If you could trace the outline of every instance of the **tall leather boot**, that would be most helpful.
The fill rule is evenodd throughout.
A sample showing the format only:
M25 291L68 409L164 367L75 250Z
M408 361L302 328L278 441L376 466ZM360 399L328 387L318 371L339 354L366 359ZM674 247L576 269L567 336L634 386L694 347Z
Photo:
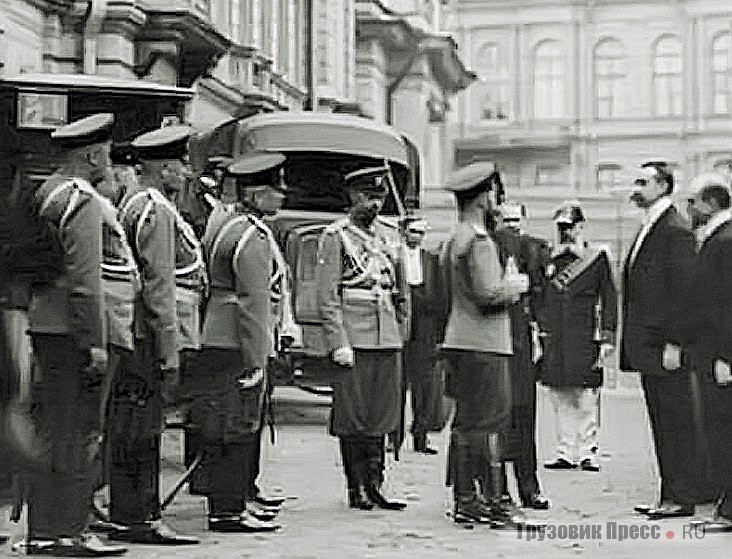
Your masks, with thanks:
M513 506L507 506L501 503L501 496L503 489L503 480L501 474L501 456L500 439L498 433L489 433L485 439L484 455L489 465L491 481L490 485L484 489L484 499L486 508L496 528L540 530L545 527L546 523L535 521L528 521L520 511L513 510Z
M448 467L451 471L451 479L453 487L454 508L453 519L456 523L490 523L490 518L483 509L475 493L476 470L475 463L475 451L472 447L470 436L453 433L451 437L450 448L450 458Z
M406 508L406 503L402 501L387 499L381 492L381 487L384 481L385 455L384 436L380 437L369 437L364 440L363 445L365 451L363 455L366 459L368 478L366 489L367 496L377 507L386 510L402 510Z
M365 495L364 487L366 478L365 469L360 462L364 461L359 455L360 450L358 445L358 441L352 437L344 437L339 437L340 447L344 470L347 482L348 497L349 507L357 510L371 510L374 506Z

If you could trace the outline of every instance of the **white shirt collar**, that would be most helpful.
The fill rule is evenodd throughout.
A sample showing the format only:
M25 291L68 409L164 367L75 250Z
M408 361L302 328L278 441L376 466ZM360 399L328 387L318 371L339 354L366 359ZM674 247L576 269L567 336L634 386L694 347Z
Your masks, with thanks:
M697 230L697 240L700 245L704 243L719 227L732 220L732 211L728 209L727 210L723 210L713 215L708 222Z
M663 196L657 200L646 210L646 214L644 220L644 224L648 226L655 224L662 215L664 213L674 204L669 196Z

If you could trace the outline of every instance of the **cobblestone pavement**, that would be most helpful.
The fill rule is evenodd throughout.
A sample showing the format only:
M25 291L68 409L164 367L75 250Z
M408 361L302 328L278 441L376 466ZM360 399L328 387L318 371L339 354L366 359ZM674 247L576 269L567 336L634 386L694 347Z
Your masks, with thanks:
M205 509L202 499L182 492L169 511L168 519L178 530L202 536L202 545L190 548L159 548L134 545L127 557L136 558L288 558L295 559L341 557L353 559L467 557L527 558L602 557L674 558L701 557L708 559L729 557L732 550L732 535L708 534L701 540L684 533L684 520L661 522L648 539L609 539L608 522L615 522L617 535L653 525L631 511L634 504L653 498L655 483L654 460L642 397L635 386L603 392L600 472L539 472L553 509L534 516L548 520L558 538L532 542L514 532L490 530L479 526L470 530L454 525L445 515L450 498L444 485L446 432L431 438L441 453L436 457L417 455L405 447L399 464L388 460L388 491L407 500L410 505L405 512L352 512L346 508L344 482L340 468L337 441L326 434L327 402L293 389L278 389L278 444L265 446L266 468L263 484L268 491L291 497L283 507L281 532L271 535L221 535L207 533L204 528ZM180 471L178 434L174 431L166 435L163 486L168 488ZM553 435L544 396L540 391L539 434L541 443L540 460L547 455ZM597 526L602 539L572 537L572 527ZM22 536L22 528L14 526L15 537Z

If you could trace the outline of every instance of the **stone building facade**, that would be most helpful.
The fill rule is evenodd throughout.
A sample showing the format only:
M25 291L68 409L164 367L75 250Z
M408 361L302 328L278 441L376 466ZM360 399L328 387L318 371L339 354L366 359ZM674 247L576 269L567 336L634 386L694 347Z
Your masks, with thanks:
M732 152L730 68L732 64L732 4L715 0L461 0L452 2L454 16L447 26L459 42L461 55L478 75L478 80L460 95L449 126L458 166L476 158L496 160L503 166L511 198L527 202L534 232L551 235L551 209L565 198L577 198L585 204L590 219L589 236L612 247L619 260L636 231L638 215L627 204L627 190L636 163L645 158L662 156L678 163L677 180L683 183L700 171L728 168Z
M0 14L0 82L24 74L83 74L137 80L194 89L193 101L187 104L185 119L195 125L206 126L262 111L309 110L356 113L394 126L408 137L421 155L422 211L434 222L450 222L455 214L439 188L452 164L452 152L447 148L447 120L451 99L475 79L459 59L456 42L440 30L449 6L447 0L6 0ZM53 107L40 107L53 113Z

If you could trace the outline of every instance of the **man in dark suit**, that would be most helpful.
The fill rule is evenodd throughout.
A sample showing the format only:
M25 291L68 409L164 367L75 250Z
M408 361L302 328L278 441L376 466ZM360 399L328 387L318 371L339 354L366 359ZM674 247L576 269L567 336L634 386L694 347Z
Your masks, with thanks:
M510 426L504 435L502 479L504 484L504 500L510 499L504 462L512 461L517 482L520 506L543 510L549 508L550 503L542 493L537 473L536 426L536 394L537 368L533 361L532 326L536 320L535 309L536 299L545 284L544 267L548 262L551 252L548 241L525 234L521 229L526 215L526 207L522 204L505 202L500 206L501 224L495 235L501 254L502 261L506 263L512 259L520 272L529 275L530 291L522 295L518 302L509 307L512 330L513 354L510 359L512 405Z
M716 492L718 499L713 517L704 521L704 530L727 531L732 530L732 440L729 436L729 421L732 416L732 375L729 370L732 359L732 300L729 296L729 288L732 277L732 218L729 180L720 175L706 174L698 177L692 182L692 191L687 201L687 210L697 231L697 259L695 269L694 291L689 298L689 307L684 316L688 319L689 330L687 340L694 374L700 377L700 402L703 414L702 442L708 443L710 468L708 472L709 490Z
M693 515L695 504L705 500L698 478L702 462L695 446L694 414L690 392L690 374L681 352L682 328L679 319L690 291L695 248L694 237L686 221L673 206L670 196L674 187L674 179L669 164L662 162L650 162L641 166L631 199L646 212L646 217L626 259L623 275L622 335L620 369L640 371L657 457L661 480L660 502L650 506L638 505L635 510L655 519Z

